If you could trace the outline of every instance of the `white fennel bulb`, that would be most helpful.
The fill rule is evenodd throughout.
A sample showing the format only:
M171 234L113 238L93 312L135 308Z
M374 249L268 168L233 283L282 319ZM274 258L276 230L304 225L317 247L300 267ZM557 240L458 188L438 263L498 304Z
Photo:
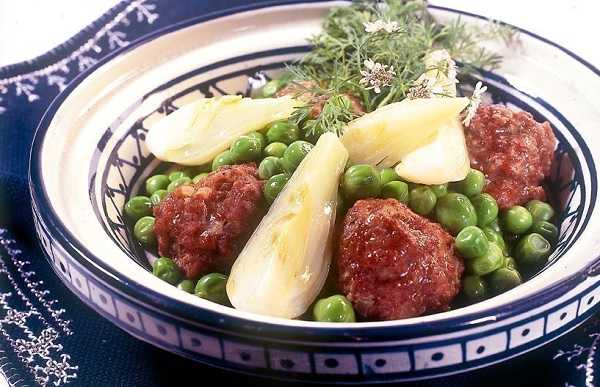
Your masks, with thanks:
M349 154L334 133L326 133L321 136L315 146L303 160L251 237L233 265L226 288L229 299L236 309L266 315L293 319L303 314L313 302L326 280L331 260L332 229L335 222L335 213L339 178L345 167Z
M235 95L228 95L214 98L204 98L190 103L171 113L163 118L150 128L146 138L146 144L150 151L160 160L186 165L201 165L209 162L221 152L227 149L234 140L247 133L261 129L271 122L288 118L301 103L288 96L277 98L251 99Z
M346 128L341 140L348 150L350 160L354 163L378 165L384 167L393 167L412 151L429 143L435 139L441 127L450 120L456 118L469 102L468 98L429 98L423 99L405 100L387 105L350 122Z
M402 160L395 168L396 173L405 180L416 183L429 185L438 184L443 184L449 182L460 181L466 177L470 169L470 162L461 123L456 118L448 121L442 125L434 141L421 147L406 155Z

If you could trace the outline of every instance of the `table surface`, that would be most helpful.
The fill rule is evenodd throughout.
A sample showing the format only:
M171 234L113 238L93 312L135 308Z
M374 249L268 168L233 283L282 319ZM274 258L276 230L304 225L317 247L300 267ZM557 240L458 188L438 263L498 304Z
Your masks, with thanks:
M89 2L82 2L78 0L56 0L52 1L26 0L0 0L0 67L34 58L57 46L89 24L107 10L119 2L113 0L96 0ZM434 0L429 3L465 10L507 22L529 30L567 47L596 66L600 68L600 51L594 37L600 36L600 24L596 19L600 12L600 2L585 0L566 0L559 2L549 2L542 0L505 0L501 2L481 1ZM0 371L0 386L7 385Z

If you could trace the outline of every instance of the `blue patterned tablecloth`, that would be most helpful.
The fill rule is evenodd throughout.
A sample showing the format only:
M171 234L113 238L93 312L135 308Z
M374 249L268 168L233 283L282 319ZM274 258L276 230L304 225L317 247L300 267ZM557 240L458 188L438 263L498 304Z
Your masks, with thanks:
M283 382L248 377L207 367L175 356L137 340L112 325L83 304L63 286L47 264L35 241L26 182L28 156L34 130L48 104L76 76L116 49L126 46L150 32L188 18L259 1L180 1L176 3L160 0L136 0L118 4L89 27L63 45L32 61L0 68L0 373L11 386L45 385L110 386L158 386L174 384L177 375L185 376L187 383L199 383L214 380L245 385L276 386ZM420 383L424 386L468 385L473 386L595 386L600 335L600 319L593 318L577 330L534 352L501 364L469 373Z

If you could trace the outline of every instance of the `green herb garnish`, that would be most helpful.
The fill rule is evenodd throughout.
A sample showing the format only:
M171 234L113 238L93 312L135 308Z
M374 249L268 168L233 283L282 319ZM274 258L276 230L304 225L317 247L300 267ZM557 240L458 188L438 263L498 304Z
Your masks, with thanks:
M351 5L332 9L324 21L322 32L312 37L310 41L314 47L312 51L289 69L295 84L304 85L305 93L316 97L308 101L308 106L298 111L293 118L299 123L306 123L305 130L311 135L317 135L325 131L331 131L340 134L345 124L357 116L345 94L358 98L367 113L390 103L403 100L418 77L426 71L423 59L431 51L443 48L447 50L454 60L461 62L463 73L478 68L494 69L502 61L499 55L480 46L481 42L494 39L510 43L516 39L516 32L512 29L494 22L482 27L467 25L459 18L445 26L437 23L428 12L426 2L418 0L388 0L383 2L358 1ZM315 104L323 104L321 114L313 120L306 121L312 108Z

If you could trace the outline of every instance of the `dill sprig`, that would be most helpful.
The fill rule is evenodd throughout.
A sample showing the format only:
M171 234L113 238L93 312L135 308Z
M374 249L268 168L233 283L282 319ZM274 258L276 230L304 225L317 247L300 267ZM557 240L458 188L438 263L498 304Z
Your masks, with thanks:
M321 134L327 131L334 132L339 136L342 134L345 124L349 122L356 117L352 110L351 103L347 96L340 94L334 94L328 98L324 103L320 114L314 119L305 121L304 128L308 136L318 137Z
M311 84L310 92L327 98L320 116L309 122L308 129L313 134L326 130L340 133L344 125L356 116L345 93L358 98L368 113L381 106L404 99L417 78L426 70L423 61L425 55L435 49L445 48L455 60L463 65L459 70L464 72L474 68L495 68L500 64L501 56L481 46L481 42L494 39L510 43L515 40L516 32L499 23L491 23L486 27L469 26L459 18L446 25L438 24L429 13L424 0L389 0L382 2L358 1L349 6L333 8L323 22L323 31L309 39L314 49L297 63L289 68L295 83ZM310 102L308 106L294 116L298 122L307 120L311 103L322 103L323 99ZM366 26L385 26L392 22L394 27L376 32L366 32ZM371 66L376 65L375 74L369 73L365 81L366 62ZM385 80L384 87L378 87L380 78ZM382 72L393 70L393 78Z

